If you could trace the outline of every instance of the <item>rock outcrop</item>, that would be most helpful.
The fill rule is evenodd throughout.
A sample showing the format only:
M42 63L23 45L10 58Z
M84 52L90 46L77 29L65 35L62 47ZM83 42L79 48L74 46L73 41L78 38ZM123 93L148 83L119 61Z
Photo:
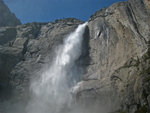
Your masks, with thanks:
M9 26L13 26L20 25L21 24L20 20L16 18L15 14L11 13L11 12L7 6L6 6L2 0L0 0L0 27Z
M102 9L90 17L89 22L84 35L83 54L77 62L78 65L82 67L83 71L83 80L77 84L77 88L75 92L77 101L83 105L83 107L90 108L91 112L100 112L105 113L109 112L120 113L150 113L150 31L150 0L130 0L125 2L121 2L114 4L108 8ZM83 22L79 20L71 18L67 19L57 20L52 23L33 23L22 25L15 27L1 27L0 30L0 93L0 100L6 99L10 100L11 96L16 96L15 100L22 100L23 96L25 101L29 98L27 94L29 87L30 81L34 74L44 66L46 62L52 62L56 47L63 42L63 38L74 30L77 26Z

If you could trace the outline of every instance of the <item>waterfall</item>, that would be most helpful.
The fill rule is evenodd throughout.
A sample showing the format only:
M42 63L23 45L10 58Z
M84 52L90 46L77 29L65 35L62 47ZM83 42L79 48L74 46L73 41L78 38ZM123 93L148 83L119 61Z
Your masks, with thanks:
M35 81L31 84L31 88L33 93L33 96L30 101L27 107L27 112L30 113L60 113L61 111L67 107L71 106L73 100L71 92L72 87L75 85L76 81L76 76L78 76L77 74L73 69L75 66L75 61L80 57L81 53L81 49L83 38L83 36L87 23L85 23L83 24L78 26L78 27L75 31L65 38L63 45L61 45L57 51L56 55L54 60L46 71L42 73L40 77Z

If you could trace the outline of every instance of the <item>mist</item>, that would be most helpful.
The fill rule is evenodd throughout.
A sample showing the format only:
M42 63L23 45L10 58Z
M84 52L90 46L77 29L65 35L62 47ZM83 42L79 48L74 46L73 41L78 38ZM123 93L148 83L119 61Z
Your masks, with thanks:
M65 38L64 43L58 47L57 52L52 63L51 64L39 77L34 80L32 80L30 88L32 94L31 99L28 104L26 109L27 113L59 113L66 109L70 108L74 102L74 100L72 94L72 89L76 84L79 80L80 77L75 62L80 56L81 54L81 50L83 38L83 34L87 23L78 26L78 28L72 33Z

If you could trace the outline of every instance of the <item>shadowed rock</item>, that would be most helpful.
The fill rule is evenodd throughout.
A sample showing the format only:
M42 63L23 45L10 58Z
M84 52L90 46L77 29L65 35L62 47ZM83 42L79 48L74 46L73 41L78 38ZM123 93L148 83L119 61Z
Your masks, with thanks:
M9 9L4 3L2 0L0 0L0 27L9 26L16 26L21 24L20 20L16 18L15 14L12 13Z

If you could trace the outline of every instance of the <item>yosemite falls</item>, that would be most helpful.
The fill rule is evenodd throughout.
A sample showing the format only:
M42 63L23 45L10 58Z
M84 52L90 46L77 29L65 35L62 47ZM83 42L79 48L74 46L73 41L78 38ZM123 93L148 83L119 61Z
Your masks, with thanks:
M81 53L83 37L84 32L87 25L87 22L83 24L78 26L78 27L75 31L65 38L63 45L60 45L57 50L56 54L53 61L47 70L41 74L37 81L36 80L32 81L31 86L32 96L30 101L26 109L28 113L59 113L63 111L66 107L70 107L71 106L73 102L73 98L72 93L74 85L76 84L78 80L78 75L79 77L77 70L75 70L75 61L80 57Z

